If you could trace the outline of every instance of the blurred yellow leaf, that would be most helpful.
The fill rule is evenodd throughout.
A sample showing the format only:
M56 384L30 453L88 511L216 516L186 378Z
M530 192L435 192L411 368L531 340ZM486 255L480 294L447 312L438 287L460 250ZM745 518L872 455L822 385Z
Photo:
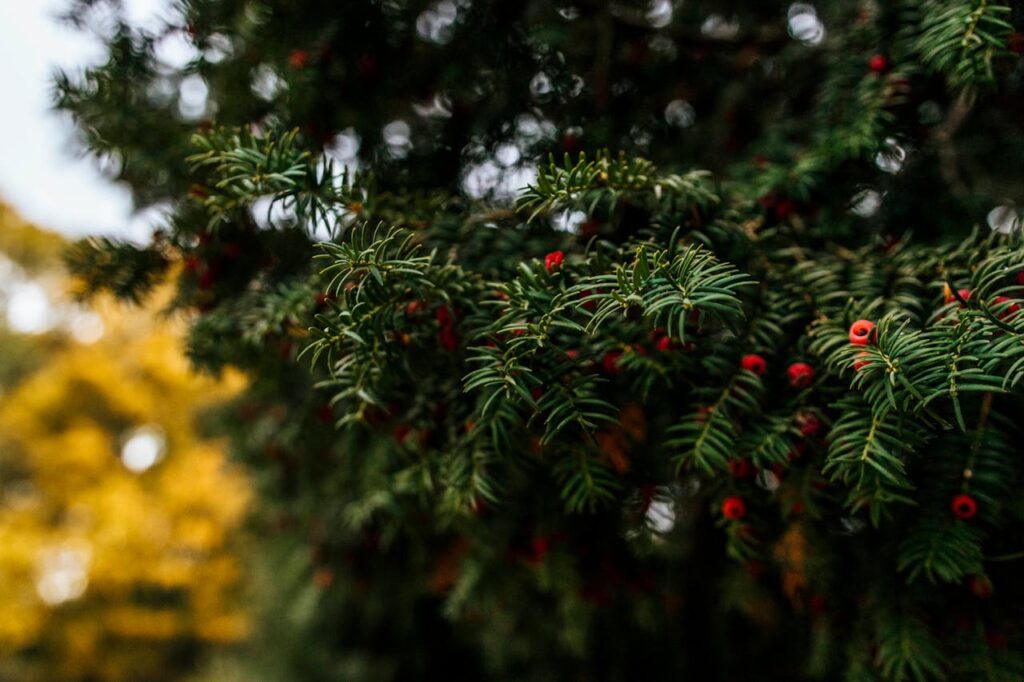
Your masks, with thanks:
M17 377L15 384L0 387L0 636L0 680L179 680L206 644L237 641L247 630L238 597L243 576L232 533L242 520L250 493L243 475L227 463L219 444L201 441L192 428L196 413L240 390L244 380L234 374L217 381L192 375L181 351L181 325L159 315L171 292L161 291L145 312L108 300L97 300L91 312L102 323L102 335L85 344L59 325L30 337L42 364L31 371L0 372L0 377ZM19 275L44 284L57 320L82 314L62 295L68 284L58 276L60 240L20 223L8 231L2 222L14 220L8 209L0 208L0 247ZM18 359L0 357L0 365Z

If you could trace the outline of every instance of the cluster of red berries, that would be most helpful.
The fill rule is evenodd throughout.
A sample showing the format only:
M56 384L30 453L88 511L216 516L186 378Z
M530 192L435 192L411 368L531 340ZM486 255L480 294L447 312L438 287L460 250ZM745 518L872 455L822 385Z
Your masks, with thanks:
M787 375L790 385L796 388L806 388L813 382L814 370L810 364L803 362L790 363L787 369ZM767 369L767 364L763 357L758 354L745 354L741 359L741 368L752 372L762 377Z
M876 342L877 338L877 330L875 324L871 321L862 319L855 322L851 325L849 332L849 340L852 345L863 346ZM865 351L857 354L857 359L853 364L854 369L859 372L861 369L869 364L870 357L870 353Z
M1004 320L1020 310L1020 306L1014 302L1011 298L1003 295L999 295L994 298L991 305L996 309L998 319ZM956 301L960 302L958 307L963 307L964 303L970 300L973 292L969 289L958 289L955 294L951 288L946 285L944 293L944 303L948 305ZM1024 286L1024 272L1018 274L1017 278L1018 284Z

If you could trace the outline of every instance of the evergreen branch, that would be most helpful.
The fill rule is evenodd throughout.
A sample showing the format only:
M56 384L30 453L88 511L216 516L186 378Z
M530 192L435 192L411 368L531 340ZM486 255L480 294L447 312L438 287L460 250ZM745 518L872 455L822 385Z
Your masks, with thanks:
M586 329L591 335L608 319L617 313L625 315L633 308L638 308L654 325L664 327L669 335L682 341L686 340L686 326L695 314L707 315L734 329L745 314L738 296L740 289L754 285L750 279L730 264L720 262L711 254L699 246L690 246L675 254L672 249L660 249L642 244L636 247L634 258L630 263L617 266L614 273L583 278L569 290L584 304L596 305Z
M962 87L974 85L991 84L994 80L993 59L1007 53L1006 44L1013 27L1005 18L1011 13L1011 8L988 0L923 0L917 7L918 17L915 21L916 36L912 44L922 64L930 70L944 74L952 84Z
M788 464L800 434L792 415L765 415L744 431L736 446L736 452L747 453L756 468L768 468L774 464Z
M328 313L317 315L318 326L309 329L314 340L302 353L310 353L312 365L325 358L332 377L319 385L335 389L334 402L355 402L340 423L362 419L367 405L382 406L384 390L398 379L392 371L384 371L408 349L432 345L436 342L422 330L400 331L405 309L409 302L441 301L446 304L453 296L464 297L471 290L478 290L480 283L455 265L434 263L436 254L422 254L420 246L412 243L412 235L406 231L379 225L372 230L367 225L351 230L345 241L320 245L324 252L316 257L329 261L320 274L330 280L326 290L336 295Z
M653 164L642 159L627 160L623 154L614 162L607 152L600 152L595 160L589 162L583 152L574 164L569 155L565 155L560 167L551 156L548 166L539 169L535 184L529 185L518 201L518 210L532 210L529 220L559 204L578 200L588 191L603 188L618 192L643 189L649 186L655 170ZM599 192L593 195L588 212L592 212L594 206L602 198Z
M758 400L764 388L760 378L751 371L742 370L735 373L725 387L720 390L712 403L700 407L671 428L666 446L678 453L674 456L677 471L692 463L709 474L726 469L730 459L735 458L737 453L736 443L738 435L736 424L742 416L756 413L759 409Z
M559 205L578 205L590 215L600 203L607 201L606 210L611 213L624 195L635 195L653 198L656 202L663 200L683 201L694 205L703 206L719 203L719 198L710 185L711 174L706 171L693 171L683 174L671 174L659 177L653 164L641 158L627 159L623 153L615 160L606 152L600 152L595 160L589 160L582 152L574 164L567 153L560 167L551 156L548 166L540 168L535 183L528 186L516 204L519 211L531 211L529 221Z
M907 680L918 682L945 679L946 658L939 643L921 620L905 612L891 611L879 615L876 633L878 650L876 657L876 663L885 679L900 682Z
M612 469L585 451L578 451L567 456L558 461L554 468L554 475L561 485L561 495L568 513L594 512L601 506L612 502L621 486Z
M72 274L79 279L80 288L79 294L83 297L89 297L106 290L118 298L139 303L166 274L169 262L157 247L138 247L126 241L103 238L90 238L74 242L64 254L65 263Z
M216 129L205 135L194 135L193 142L201 151L187 158L194 174L210 173L213 181L209 186L196 186L191 194L203 204L210 216L208 230L229 221L240 211L254 205L257 200L267 197L266 218L268 223L275 208L290 214L311 231L321 224L333 232L342 220L361 216L366 198L366 185L361 178L350 178L347 168L336 171L332 162L325 157L317 158L299 144L298 129L279 134L272 132L259 136L246 129Z
M483 448L473 447L468 449L454 448L441 454L439 478L444 490L439 504L447 511L464 513L472 510L483 501L494 505L504 491L502 485L490 471L495 465L494 453Z
M890 413L877 413L860 397L849 396L833 406L842 413L828 434L829 445L823 474L850 487L846 503L853 510L866 508L873 523L877 526L889 503L915 504L908 493L913 487L906 475L905 457L925 438L921 427L907 420L898 419Z
M569 425L576 424L585 433L592 433L601 422L616 423L617 406L599 398L596 389L600 380L593 375L583 374L571 378L567 383L550 385L537 402L538 414L545 415L544 423L545 431L540 444L547 444Z
M907 572L907 582L912 582L922 575L932 582L940 581L948 583L958 582L968 575L982 572L982 541L985 534L979 529L962 521L950 519L944 516L924 518L907 536L899 548L899 571Z

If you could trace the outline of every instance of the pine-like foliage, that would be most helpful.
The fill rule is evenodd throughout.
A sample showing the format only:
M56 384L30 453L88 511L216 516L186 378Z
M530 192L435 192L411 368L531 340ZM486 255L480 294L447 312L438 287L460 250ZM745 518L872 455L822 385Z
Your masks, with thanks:
M185 0L160 32L106 25L110 60L84 74L58 78L58 102L143 204L166 200L174 209L151 247L80 243L69 259L90 286L136 298L176 260L183 261L176 307L195 311L189 350L198 368L242 367L253 387L220 421L261 488L260 518L280 563L307 551L317 594L290 580L266 581L266 626L255 638L247 679L636 679L710 675L713 679L1008 680L1021 678L1024 548L1021 461L1024 353L1024 254L1020 232L1024 23L1020 3L971 0L803 3L745 2L318 2L311 0ZM164 40L192 46L187 64L168 67ZM70 17L89 26L104 2L79 0Z

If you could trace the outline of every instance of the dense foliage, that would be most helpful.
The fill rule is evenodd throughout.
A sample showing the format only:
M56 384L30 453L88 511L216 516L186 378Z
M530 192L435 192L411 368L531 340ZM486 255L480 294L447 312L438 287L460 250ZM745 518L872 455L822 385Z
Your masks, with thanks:
M179 260L177 307L195 311L189 351L198 368L241 367L253 386L221 422L261 485L260 512L279 578L266 581L263 629L247 662L258 679L663 679L692 673L719 679L1018 679L1024 675L1020 414L1024 356L1024 252L1020 245L1022 66L1024 7L985 0L795 2L603 2L182 0L161 26L139 29L110 18L108 2L78 0L70 17L106 33L108 63L58 80L58 107L74 115L86 145L143 205L166 205L169 217L149 245L90 240L75 247L68 260L91 287L138 299Z

